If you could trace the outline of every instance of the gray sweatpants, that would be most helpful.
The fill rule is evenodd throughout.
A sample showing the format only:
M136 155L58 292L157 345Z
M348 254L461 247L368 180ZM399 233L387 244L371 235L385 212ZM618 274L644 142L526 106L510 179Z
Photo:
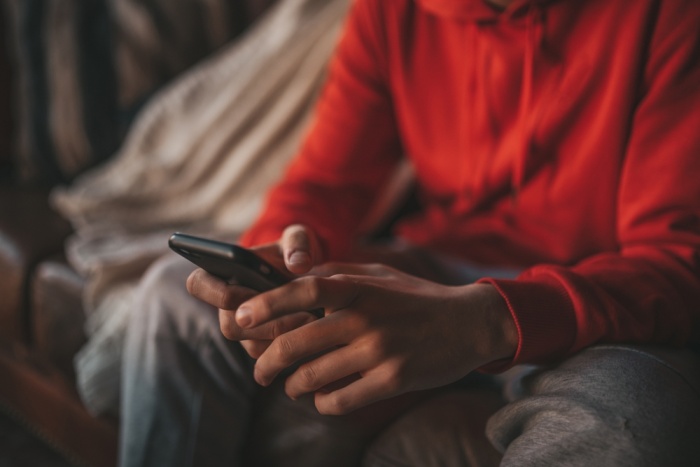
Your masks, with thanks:
M372 410L386 419L358 424L358 417L332 417L317 415L310 398L294 402L278 396L274 412L255 416L282 419L287 428L273 434L277 458L258 441L253 455L258 465L303 466L514 466L631 466L700 466L700 356L690 351L626 346L597 346L588 349L551 368L518 367L496 378L472 377L453 386L427 393L397 416L390 411ZM138 309L131 320L124 354L120 459L121 466L225 466L254 465L244 457L253 416L252 400L260 393L252 378L252 362L237 343L227 341L219 331L217 310L189 296L183 285L193 266L173 254L154 264L142 283Z

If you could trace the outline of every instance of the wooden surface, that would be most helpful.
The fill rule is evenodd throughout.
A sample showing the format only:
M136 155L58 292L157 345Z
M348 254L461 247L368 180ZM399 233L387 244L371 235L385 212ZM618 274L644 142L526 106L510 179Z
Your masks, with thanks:
M0 467L71 467L70 463L59 454L41 441L27 429L6 413L0 411Z
M5 345L0 346L0 410L12 415L29 427L43 440L71 460L71 464L92 467L115 467L117 454L117 429L115 423L91 417L79 401L74 387L63 375L41 359L36 358L20 345Z

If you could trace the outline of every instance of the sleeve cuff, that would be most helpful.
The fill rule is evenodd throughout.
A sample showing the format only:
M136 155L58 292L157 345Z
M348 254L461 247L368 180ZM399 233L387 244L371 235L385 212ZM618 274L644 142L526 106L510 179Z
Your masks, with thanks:
M486 278L477 282L491 284L496 288L504 299L515 322L519 338L519 344L512 360L500 360L484 366L479 370L490 373L501 372L514 365L524 363L544 363L565 355L571 350L575 339L576 321L572 304L564 288L556 281L501 280Z

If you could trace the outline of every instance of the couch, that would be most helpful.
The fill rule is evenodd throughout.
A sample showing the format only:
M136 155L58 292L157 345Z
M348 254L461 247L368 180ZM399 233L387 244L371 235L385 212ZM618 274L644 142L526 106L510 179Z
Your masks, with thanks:
M70 231L70 226L49 208L47 200L48 186L20 184L14 180L12 160L10 156L13 122L10 102L12 75L9 63L7 37L0 33L0 279L0 404L0 408L17 419L74 463L79 465L106 466L114 465L117 442L117 426L114 420L98 419L90 416L79 401L73 382L72 356L85 340L80 294L82 280L67 264L62 256L63 242ZM0 15L0 30L6 31L6 17Z

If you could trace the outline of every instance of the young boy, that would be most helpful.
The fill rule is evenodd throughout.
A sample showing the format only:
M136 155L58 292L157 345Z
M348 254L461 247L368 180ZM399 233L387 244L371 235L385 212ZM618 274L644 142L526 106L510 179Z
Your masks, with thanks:
M248 423L250 399L257 383L266 386L280 378L292 400L311 394L320 414L344 414L393 397L422 390L424 402L384 430L364 459L368 465L465 465L564 465L693 465L699 461L700 356L685 348L698 341L700 310L700 6L695 1L523 0L358 0L353 7L307 140L280 184L272 191L263 214L241 242L300 278L263 295L226 284L197 269L187 280L189 293L219 309L219 329L256 359L253 366L235 345L187 344L194 359L183 368L184 357L158 343L164 332L177 336L172 342L191 341L173 310L184 306L181 301L150 312L149 325L133 324L135 348L125 379L135 385L150 372L160 375L145 393L168 395L161 404L126 404L124 465L154 463L158 435L133 442L129 412L148 412L150 434L172 417L187 428L171 439L191 441L191 451L235 464ZM421 211L399 220L394 231L408 256L431 251L429 265L439 265L441 281L421 270L402 272L384 265L357 263L358 225L403 156L414 166ZM519 364L539 365L537 369L511 380L509 399L479 419L474 390L449 391L451 417L444 416L444 390L473 372L498 373ZM517 279L485 275L475 283L463 283L456 260L480 267L519 268ZM322 309L326 317L317 320L307 310ZM158 280L177 276L167 267ZM480 439L490 416L486 429L491 446ZM440 428L455 436L435 435Z

